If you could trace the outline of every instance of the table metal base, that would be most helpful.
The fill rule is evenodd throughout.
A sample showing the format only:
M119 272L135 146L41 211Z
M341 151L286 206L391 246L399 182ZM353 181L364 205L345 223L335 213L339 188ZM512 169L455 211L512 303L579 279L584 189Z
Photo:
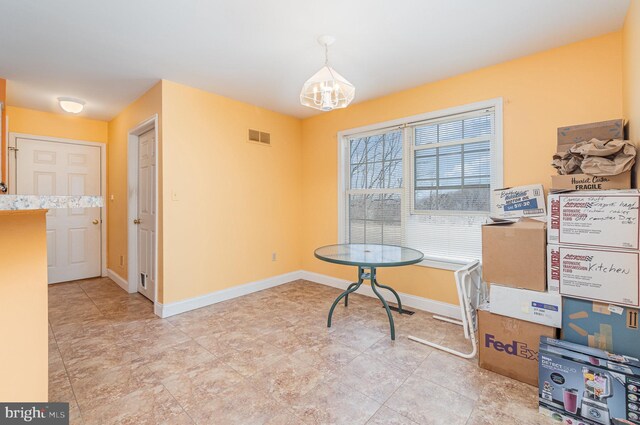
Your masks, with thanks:
M395 341L395 330L394 321L388 303L381 295L377 288L384 288L390 290L394 295L397 301L399 314L403 314L402 307L400 298L397 292L389 286L383 285L377 282L376 275L376 267L369 267L369 272L365 272L365 267L358 266L358 281L350 284L348 288L334 301L329 312L327 326L331 327L332 314L333 314L335 308L343 297L345 301L345 307L348 307L348 298L349 294L356 291L361 285L365 279L369 279L373 291L383 304L387 313L390 325L391 339Z

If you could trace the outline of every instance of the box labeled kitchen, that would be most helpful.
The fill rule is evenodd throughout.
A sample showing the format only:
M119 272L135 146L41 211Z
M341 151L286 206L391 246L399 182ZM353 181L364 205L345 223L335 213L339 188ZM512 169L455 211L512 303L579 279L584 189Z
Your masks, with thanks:
M571 297L615 304L623 306L638 307L640 287L639 276L639 251L623 250L611 250L559 245L547 245L547 278L550 291L557 289L561 295Z
M483 280L492 284L497 284L539 291L546 291L545 255L546 245L546 223L537 220L524 218L515 223L482 225L482 236Z
M631 186L631 172L627 171L616 175L608 176L596 176L585 174L551 175L552 183L552 190L564 189L569 190L597 190L620 189L629 189Z
M492 192L491 216L504 219L517 219L521 217L544 217L546 214L545 201L543 187L540 183L535 185L521 186L511 188L497 189Z
M560 295L556 293L543 292L520 289L499 285L491 285L490 296L490 303L489 308L492 313L553 327L560 328L562 325L562 300Z
M626 307L593 301L570 298L563 298L562 327L562 336L564 340L615 353L633 357L640 358L640 330L638 324L638 308Z
M549 244L564 244L625 249L639 249L640 228L639 223L640 192L633 190L628 191L614 191L604 194L575 192L560 194L550 194L548 198L549 203L548 226L547 238Z
M479 362L480 367L511 378L533 385L537 385L538 347L541 336L555 337L556 332L555 328L491 313L485 310L479 309L478 314Z
M636 359L573 343L542 336L539 347L539 378L538 391L540 412L561 423L570 424L608 425L613 424L640 424L640 364Z

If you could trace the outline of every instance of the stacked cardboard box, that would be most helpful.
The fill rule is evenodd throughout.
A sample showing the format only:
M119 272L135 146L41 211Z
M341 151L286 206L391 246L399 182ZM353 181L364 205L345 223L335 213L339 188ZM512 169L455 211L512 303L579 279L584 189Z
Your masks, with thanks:
M614 120L562 127L558 128L557 135L557 152L567 152L574 144L593 139L603 140L618 139L624 139L624 120L620 119ZM552 190L596 190L619 189L627 189L631 187L631 172L627 171L613 176L595 176L586 174L552 175Z
M640 362L622 355L616 354L574 343L543 337L540 342L539 391L539 411L561 424L610 425L640 424Z
M548 266L548 281L550 286L557 287L563 298L564 307L562 333L566 340L625 355L640 358L640 333L638 329L638 309L640 302L640 192L636 190L590 191L549 195Z
M492 204L494 221L483 226L482 233L483 257L483 280L490 284L490 303L487 310L480 310L478 316L479 352L479 363L481 367L533 385L537 384L538 343L541 336L554 337L562 318L560 296L556 293L548 293L546 281L546 231L545 202L541 184L494 191Z

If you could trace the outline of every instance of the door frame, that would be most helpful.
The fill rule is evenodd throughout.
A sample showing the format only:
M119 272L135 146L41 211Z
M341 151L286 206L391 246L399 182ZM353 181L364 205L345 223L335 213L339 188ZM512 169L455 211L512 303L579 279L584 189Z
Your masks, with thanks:
M101 196L106 200L106 190L107 180L106 171L107 167L106 148L106 143L63 138L37 135L13 132L10 132L7 147L7 159L8 163L7 176L7 182L10 194L16 194L16 156L11 154L10 148L16 148L16 143L18 138L31 139L48 142L91 146L100 148L100 184ZM101 277L107 277L107 202L104 202L104 206L100 208L101 229L101 253L100 257L101 265Z
M128 132L127 163L128 199L128 223L127 227L128 231L128 293L138 293L138 249L137 226L132 222L138 215L138 168L139 146L139 136L153 129L154 131L154 146L156 155L155 184L155 208L156 214L155 225L154 268L155 278L154 299L152 300L156 305L158 298L158 254L159 236L158 232L159 212L159 161L160 157L158 149L158 113L154 115L135 126Z

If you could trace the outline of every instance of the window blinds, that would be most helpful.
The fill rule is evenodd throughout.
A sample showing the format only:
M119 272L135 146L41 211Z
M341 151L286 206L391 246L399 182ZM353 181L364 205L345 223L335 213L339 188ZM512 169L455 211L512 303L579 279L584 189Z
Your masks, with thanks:
M421 250L427 259L458 263L481 258L481 227L489 213L491 189L497 180L492 169L495 141L494 109L486 109L443 119L437 119L412 125L407 131L411 139L411 150L413 154L413 188L409 190L411 203L407 202L403 211L405 234L404 243L408 246Z
M348 157L345 200L346 240L352 243L378 243L403 245L421 250L427 260L458 264L481 257L481 226L486 220L490 207L490 190L497 187L495 132L495 112L492 107L465 113L349 136L347 150Z

